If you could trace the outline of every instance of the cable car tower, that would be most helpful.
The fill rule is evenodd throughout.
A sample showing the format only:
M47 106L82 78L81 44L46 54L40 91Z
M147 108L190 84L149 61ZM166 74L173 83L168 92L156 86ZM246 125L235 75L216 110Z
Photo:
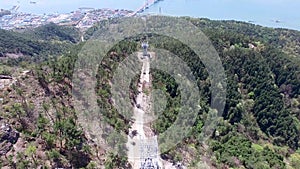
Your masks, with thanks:
M150 59L150 54L148 52L149 45L148 42L142 42L141 46L143 50L143 59L145 57L149 57Z

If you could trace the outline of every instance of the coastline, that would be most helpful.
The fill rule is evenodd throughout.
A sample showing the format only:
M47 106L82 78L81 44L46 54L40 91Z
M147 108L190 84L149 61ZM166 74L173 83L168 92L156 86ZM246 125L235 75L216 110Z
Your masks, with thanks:
M216 4L214 0L210 2L188 1L176 0L172 1L168 0L160 0L143 10L139 15L156 14L160 14L170 16L186 16L194 18L207 18L211 20L226 21L231 20L244 22L270 28L275 28L290 29L300 31L300 16L291 16L293 11L289 14L282 14L279 10L279 14L266 14L264 10L266 6L261 6L257 12L253 12L254 9L242 10L236 10L240 5L233 6L233 12L230 12L228 8L231 4L220 2L220 4ZM14 13L20 13L26 15L30 14L34 17L38 16L61 15L69 15L72 13L82 10L98 10L107 9L111 10L122 9L129 11L135 11L143 5L144 0L140 0L128 3L127 1L123 0L116 2L113 1L109 2L101 2L101 4L95 2L96 5L88 4L92 2L86 4L75 0L71 6L64 4L70 4L72 1L66 1L58 3L51 2L48 7L45 7L48 2L40 1L34 1L37 3L30 3L30 1L24 0L18 3L21 3L16 11L10 10ZM19 5L15 2L11 1L9 6L2 4L6 2L0 2L0 6L5 9L14 7L10 5ZM0 18L0 27L6 29L5 23L9 22L7 19L1 23L1 16ZM24 23L30 22L30 17L28 18L23 18ZM19 24L23 26L21 21L17 22L14 21L10 24ZM255 5L248 2L244 5ZM224 5L224 9L220 9L222 5ZM211 5L216 5L211 9ZM26 11L34 10L31 12L26 12ZM39 11L42 11L46 13L37 12ZM53 12L58 9L60 11ZM237 15L240 11L241 15Z
M171 16L187 16L195 18L208 18L211 20L230 20L246 22L266 27L274 28L278 28L291 29L300 31L300 15L298 14L298 10L297 5L300 6L300 2L288 3L276 3L272 4L268 3L264 3L257 0L250 1L246 1L242 3L238 3L233 1L222 1L218 0L204 1L197 1L193 0L189 1L179 0L163 0L146 9L144 13L155 14L161 14Z

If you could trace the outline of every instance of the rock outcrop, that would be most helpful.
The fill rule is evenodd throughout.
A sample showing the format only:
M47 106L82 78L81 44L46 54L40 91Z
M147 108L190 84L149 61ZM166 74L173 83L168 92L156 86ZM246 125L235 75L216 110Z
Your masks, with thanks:
M16 143L19 137L19 133L12 128L12 127L5 123L0 123L0 154L1 156L7 154L5 153L9 152L13 145L14 144Z

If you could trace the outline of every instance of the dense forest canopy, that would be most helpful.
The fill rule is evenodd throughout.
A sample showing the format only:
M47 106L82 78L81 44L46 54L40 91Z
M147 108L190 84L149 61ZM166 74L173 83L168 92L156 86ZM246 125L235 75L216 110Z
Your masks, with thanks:
M80 32L75 28L63 26L59 26L53 23L51 23L34 29L22 30L21 32L17 32L9 30L0 30L0 57L8 57L13 56L22 60L22 56L24 57L29 56L33 60L39 61L47 59L50 56L56 56L64 52L72 47L75 43L79 42L80 36Z

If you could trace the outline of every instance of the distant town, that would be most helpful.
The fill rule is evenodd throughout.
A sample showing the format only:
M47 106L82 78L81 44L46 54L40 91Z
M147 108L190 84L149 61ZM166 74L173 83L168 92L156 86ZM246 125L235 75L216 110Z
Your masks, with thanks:
M122 10L114 9L104 9L84 8L80 8L77 10L69 13L59 14L41 14L41 15L17 12L18 6L14 6L12 9L8 10L0 9L0 28L8 30L15 29L20 29L33 28L50 23L55 23L59 25L65 25L74 26L80 29L84 30L92 26L97 22L101 20L105 20L106 19L119 17L130 16L134 13L134 11L126 10L120 9Z
M54 14L41 14L41 15L26 13L18 12L19 6L17 5L12 7L10 10L0 9L0 29L4 29L8 30L15 29L20 29L33 28L50 23L55 23L59 25L63 25L74 26L82 30L85 30L94 25L97 21L113 18L129 16L128 17L134 16L143 12L151 6L163 0L145 0L145 3L135 11L120 9L107 9L109 8L102 9L98 9L83 7L69 13L59 14L58 13ZM37 2L31 1L29 2L34 4Z

